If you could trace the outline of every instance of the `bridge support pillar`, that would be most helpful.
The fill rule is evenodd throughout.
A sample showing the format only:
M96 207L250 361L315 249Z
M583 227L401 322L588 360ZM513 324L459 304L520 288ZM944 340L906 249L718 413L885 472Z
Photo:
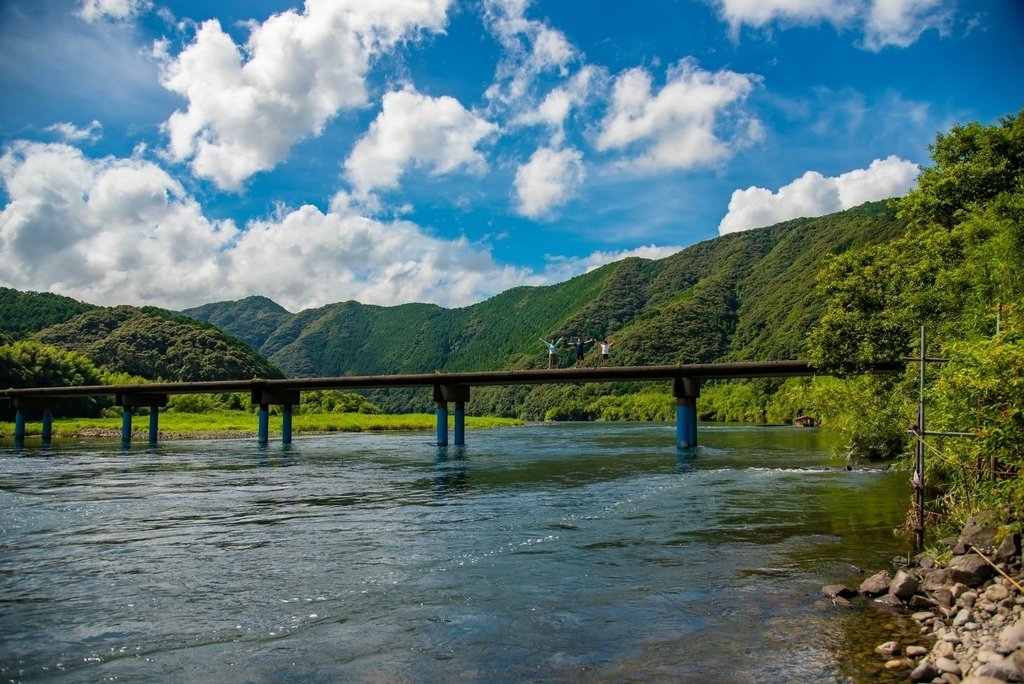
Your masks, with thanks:
M675 378L673 385L673 391L676 398L676 434L677 448L686 449L697 447L697 401L700 391L699 380L692 378Z
M122 442L126 444L130 443L132 434L132 418L135 409L142 407L149 408L149 420L148 443L153 446L157 443L159 432L159 409L166 406L168 402L168 395L155 393L118 393L115 402L123 408L122 421Z
M122 417L121 438L122 444L128 445L131 441L132 433L133 406L122 406Z
M53 411L57 409L59 404L58 400L36 397L14 397L11 402L12 406L15 410L14 446L18 448L24 447L27 430L27 411L42 411L42 440L44 446L49 446L52 438L52 427Z
M448 446L448 440L447 428L448 424L448 402L455 402L454 425L454 443L457 447L465 444L465 405L470 399L470 389L469 385L446 384L434 385L434 399L437 405L437 416L436 429L438 446Z
M15 414L14 446L20 448L24 446L26 431L26 421L25 412L22 408L17 408Z
M52 440L52 434L53 412L49 409L44 409L42 417L42 423L41 436L42 446L47 447L51 446Z
M259 405L258 424L258 444L265 445L269 443L269 405L282 405L282 443L290 444L292 440L292 407L300 404L300 390L277 390L254 387L251 393L251 405Z

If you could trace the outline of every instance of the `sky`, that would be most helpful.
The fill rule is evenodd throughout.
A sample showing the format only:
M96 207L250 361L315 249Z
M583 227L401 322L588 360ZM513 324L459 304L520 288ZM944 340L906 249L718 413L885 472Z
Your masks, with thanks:
M345 300L382 305L424 302L464 307L516 286L554 284L627 256L662 258L700 241L797 217L822 215L910 191L937 133L975 121L990 125L1024 107L1024 4L1016 0L304 0L0 0L0 286L61 294L95 304L155 305L175 309L263 294L293 312Z

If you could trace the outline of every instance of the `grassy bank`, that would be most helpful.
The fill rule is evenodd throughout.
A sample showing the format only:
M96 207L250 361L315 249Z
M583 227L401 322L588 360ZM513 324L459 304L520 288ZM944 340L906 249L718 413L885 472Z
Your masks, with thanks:
M433 431L436 426L436 417L432 414L408 414L311 413L293 415L293 434L312 433L382 431ZM161 439L215 437L255 435L257 430L257 415L248 412L223 410L198 413L165 412L160 414L159 426ZM104 417L100 418L60 418L53 421L53 438L110 437L120 435L121 417ZM466 417L466 429L478 429L519 425L523 422L515 419L483 417ZM149 418L144 415L135 417L132 430L137 434L147 434ZM41 436L41 421L26 422L26 436ZM14 423L0 421L0 438L12 438L14 431ZM270 432L280 431L281 416L270 416ZM453 426L453 418L449 418L449 426Z

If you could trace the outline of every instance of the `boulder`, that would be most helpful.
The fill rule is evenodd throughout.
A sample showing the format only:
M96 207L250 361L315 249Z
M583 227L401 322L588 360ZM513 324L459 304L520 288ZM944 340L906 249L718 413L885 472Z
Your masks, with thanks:
M856 596L857 592L853 589L843 584L830 584L822 587L822 593L827 596L834 598L836 597L849 598Z
M860 593L869 596L879 596L888 592L891 580L887 572L883 570L864 580L861 584L859 588Z
M955 557L950 562L949 568L950 578L955 582L960 582L969 586L977 586L992 576L994 570L986 561L974 553Z
M1019 554L1020 550L1018 536L1014 534L1005 534L1002 538L993 552L993 560L998 563L1003 562L1008 562Z
M933 662L927 659L920 662L916 668L912 671L910 676L913 681L931 681L937 676L938 671Z
M889 656L898 655L901 650L900 644L895 641L888 641L878 646L873 650L880 655Z
M992 677L1005 682L1011 682L1020 681L1021 674L1013 660L1009 658L1004 658L998 661L989 662L984 664L976 670L974 674L981 677Z
M957 540L961 544L968 548L973 545L983 552L991 551L995 546L995 542L999 527L996 517L990 511L983 511L974 516L966 523Z
M951 574L948 569L942 568L929 571L923 577L920 588L930 593L941 587L945 587L952 584Z
M917 577L905 571L901 570L896 573L889 587L889 592L899 598L905 601L909 599L914 595L918 588L920 583Z

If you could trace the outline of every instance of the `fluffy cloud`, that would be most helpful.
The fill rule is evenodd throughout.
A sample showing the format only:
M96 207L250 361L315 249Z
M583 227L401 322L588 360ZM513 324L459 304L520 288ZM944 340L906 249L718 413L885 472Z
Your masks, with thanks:
M308 0L302 15L291 9L254 26L244 48L236 45L215 19L203 23L192 42L175 59L165 58L162 83L166 89L181 94L188 102L187 110L177 110L164 124L170 139L169 153L178 161L190 160L194 174L211 179L223 189L237 190L250 175L268 169L281 161L295 142L305 136L318 134L325 123L341 109L362 106L366 101L365 78L373 56L422 30L439 31L444 28L449 0L343 0L339 2Z
M504 54L498 66L494 84L485 92L488 98L505 106L516 106L524 100L539 77L546 73L555 73L564 76L568 76L568 65L579 57L577 50L561 32L540 21L525 19L525 12L530 0L484 0L485 20L503 48Z
M0 214L0 285L21 289L56 292L98 304L147 303L178 309L218 299L238 298L255 293L265 294L293 310L351 299L383 306L422 300L452 306L468 305L515 285L548 283L547 276L496 263L488 248L462 239L444 240L407 221L382 222L361 216L339 199L326 214L311 205L277 212L272 218L251 222L240 231L231 221L210 221L176 181L154 163L139 159L87 159L78 149L62 144L17 143L0 158L0 179L10 200Z
M818 216L850 208L866 202L902 195L915 186L919 169L916 164L891 155L886 159L873 161L867 169L858 169L833 177L824 177L819 172L809 171L799 178L779 189L777 193L765 188L753 187L734 191L726 215L719 224L719 234L723 234L769 225L794 218Z
M878 51L887 46L906 47L914 43L924 31L935 28L943 35L947 32L952 13L947 6L946 0L875 0L870 9L866 23L864 45L869 50Z
M63 140L67 142L81 142L83 141L94 142L102 138L103 128L99 121L93 120L89 125L83 128L77 126L69 122L62 122L54 124L44 130L55 134Z
M933 27L945 32L950 16L949 5L952 0L716 0L719 14L730 26L735 37L743 25L761 28L774 23L782 25L810 25L827 22L841 28L856 26L864 32L863 47L876 52L887 46L908 47L925 31Z
M153 4L148 0L83 0L78 13L81 18L88 22L94 22L106 19L120 21L132 18L148 10Z
M561 146L565 139L565 123L574 108L582 106L593 88L599 72L598 68L588 65L581 69L564 85L552 89L539 104L533 109L522 112L513 118L514 125L543 125L551 131L551 146Z
M516 173L514 184L518 200L518 212L524 216L532 218L539 218L555 207L563 204L582 182L585 176L581 153L574 149L564 149L542 148L535 151L527 163L519 167Z
M365 198L375 189L396 187L400 176L409 165L422 166L437 176L461 169L471 172L481 172L486 169L486 160L476 148L484 139L498 132L498 127L469 112L457 100L446 96L435 98L423 95L408 89L387 93L383 99L382 110L367 132L357 143L344 165L347 179L354 185L356 197Z
M736 147L748 144L761 136L760 122L735 111L737 105L750 93L757 81L756 77L723 70L714 73L701 69L693 59L684 59L669 69L665 86L656 93L652 92L652 76L642 68L633 68L619 75L614 82L611 105L597 140L597 148L601 151L640 148L639 154L632 162L636 167L646 170L682 169L711 164L728 158Z
M549 256L547 265L544 272L546 281L552 283L565 281L580 274L592 271L607 264L627 258L632 257L654 260L666 258L682 250L683 246L659 246L653 244L628 250L612 251L596 251L587 256L578 258L572 258Z
M231 222L209 222L179 184L153 163L135 159L88 160L76 149L66 145L18 143L0 158L0 175L10 200L0 215L0 272L6 285L21 289L52 290L100 303L132 301L159 302L172 305L203 299L225 287L230 269L230 256L224 250L237 234Z

